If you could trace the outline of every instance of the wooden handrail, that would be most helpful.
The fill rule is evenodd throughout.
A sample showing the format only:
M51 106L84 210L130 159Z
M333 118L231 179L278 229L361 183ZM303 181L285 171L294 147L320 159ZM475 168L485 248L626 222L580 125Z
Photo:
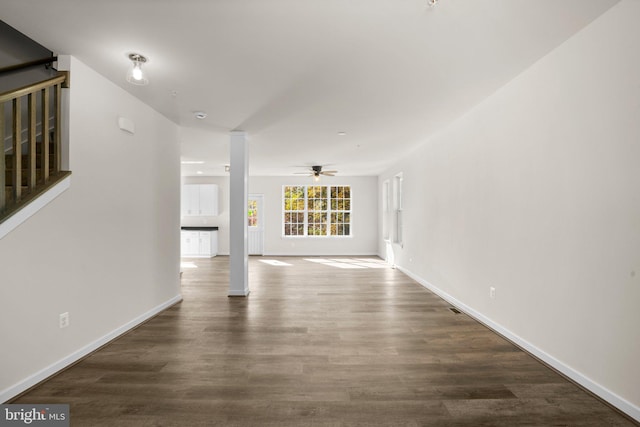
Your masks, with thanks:
M23 63L0 68L0 74L8 73L40 65L45 65L50 64L58 60L57 56L51 56L53 57L48 57L30 61Z
M29 85L27 85L17 89L5 92L0 95L0 103L12 100L12 99L27 95L57 84L66 83L64 87L68 87L68 72L59 72L59 75L53 78Z

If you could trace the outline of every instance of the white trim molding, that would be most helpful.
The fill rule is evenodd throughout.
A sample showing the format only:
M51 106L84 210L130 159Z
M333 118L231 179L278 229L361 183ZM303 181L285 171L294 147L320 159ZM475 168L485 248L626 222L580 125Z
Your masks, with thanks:
M298 251L291 251L289 252L264 252L266 253L260 256L265 257L287 257L291 256L296 257L378 257L384 260L384 257L380 257L377 252L369 252L347 253L340 252L326 253L305 253Z
M67 176L67 177L39 196L29 203L16 213L0 224L0 239L1 239L28 219L56 198L70 187L71 176Z
M176 296L144 313L118 328L98 339L72 353L66 357L48 366L7 389L0 391L0 403L6 402L76 362L108 343L170 307L182 301L182 295L176 295Z
M580 372L558 360L551 355L540 349L509 330L440 289L432 284L403 267L397 266L399 270L414 280L419 284L476 320L539 359L548 365L618 409L637 421L640 421L640 407L637 406L621 397L587 377Z

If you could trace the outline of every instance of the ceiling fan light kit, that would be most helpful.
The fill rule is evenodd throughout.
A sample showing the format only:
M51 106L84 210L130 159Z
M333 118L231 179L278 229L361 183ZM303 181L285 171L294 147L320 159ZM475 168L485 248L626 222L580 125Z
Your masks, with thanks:
M321 175L328 176L334 176L339 171L335 170L331 170L325 171L322 165L314 165L309 168L309 172L298 172L294 174L300 174L308 176L313 177L314 182L319 182Z

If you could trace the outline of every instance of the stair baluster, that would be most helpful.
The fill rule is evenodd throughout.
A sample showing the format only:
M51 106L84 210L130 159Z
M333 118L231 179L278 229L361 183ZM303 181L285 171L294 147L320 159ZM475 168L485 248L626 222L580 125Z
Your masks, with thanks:
M69 73L63 72L54 78L0 94L0 146L2 150L0 162L0 222L5 220L54 185L69 175L70 171L62 171L62 137L61 133L62 119L62 87L68 87ZM5 146L6 139L11 137L11 147ZM26 105L26 116L21 108ZM38 119L41 124L38 132Z
M12 197L14 202L17 203L20 201L22 194L22 159L21 150L22 146L21 135L22 124L21 109L21 98L20 97L13 99L13 137L12 141L13 145L12 152L13 150L12 164L12 181L13 185L12 190Z
M58 84L54 86L54 98L55 120L54 130L53 151L54 159L53 164L53 168L52 173L57 174L61 169L61 116L62 106L61 97L62 84Z
M33 191L35 189L37 182L36 169L37 165L36 150L36 103L36 98L34 93L30 93L28 97L28 158L27 167L28 171L27 180L27 184L29 191Z
M41 159L43 178L44 183L47 183L49 180L49 149L50 142L49 131L45 132L41 132L42 143L41 154L42 158ZM43 119L43 123L46 123L46 127L48 130L49 126L50 109L49 105L50 99L49 92L49 87L45 87L42 91L42 104L43 116L47 119Z
M0 102L0 150L2 155L0 161L0 213L2 213L7 202L6 199L6 184L5 180L6 166L6 159L4 147L5 135L5 102Z

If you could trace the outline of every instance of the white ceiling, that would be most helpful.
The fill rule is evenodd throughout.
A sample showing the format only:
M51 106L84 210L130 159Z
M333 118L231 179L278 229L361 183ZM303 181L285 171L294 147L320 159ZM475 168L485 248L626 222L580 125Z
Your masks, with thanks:
M288 175L305 169L296 166L328 164L342 175L374 175L477 104L620 0L441 0L432 9L425 0L110 0L0 0L1 19L58 54L71 54L181 125L182 160L203 160L203 165L183 166L183 174L223 175L228 158L228 131L238 128L247 131L250 138L251 175ZM125 81L131 51L142 53L150 59L145 68L151 82L145 87L132 86ZM195 120L193 112L203 110L209 114L204 121Z

